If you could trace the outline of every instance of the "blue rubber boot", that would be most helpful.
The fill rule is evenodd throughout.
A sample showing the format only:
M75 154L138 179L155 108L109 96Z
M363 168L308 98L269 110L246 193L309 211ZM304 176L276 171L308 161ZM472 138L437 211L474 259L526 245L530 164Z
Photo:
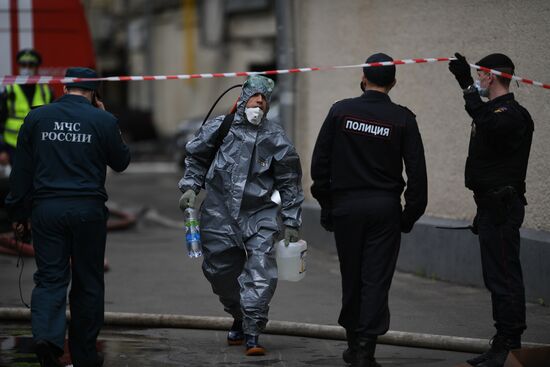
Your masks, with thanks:
M256 335L253 335L245 334L246 344L246 350L245 354L248 356L261 356L265 355L266 352L264 347L260 345L258 340L260 336Z
M228 333L227 338L228 345L232 346L235 345L242 345L244 342L245 337L242 324L242 320L236 319L235 318L232 326Z

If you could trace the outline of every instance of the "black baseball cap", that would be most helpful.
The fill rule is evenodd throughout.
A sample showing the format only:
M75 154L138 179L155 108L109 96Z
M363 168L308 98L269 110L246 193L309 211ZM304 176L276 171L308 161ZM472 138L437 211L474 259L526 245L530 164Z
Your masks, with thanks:
M379 86L383 87L391 84L395 80L396 68L394 65L389 66L363 67L363 73L366 79L371 82ZM367 58L366 63L373 63L378 62L393 61L393 58L386 54L382 53L377 53L372 55Z
M97 78L98 76L96 72L92 69L83 67L71 67L73 68L68 68L64 77L81 78ZM98 89L99 85L99 81L78 81L80 82L68 83L65 85L70 88L79 88L94 91Z

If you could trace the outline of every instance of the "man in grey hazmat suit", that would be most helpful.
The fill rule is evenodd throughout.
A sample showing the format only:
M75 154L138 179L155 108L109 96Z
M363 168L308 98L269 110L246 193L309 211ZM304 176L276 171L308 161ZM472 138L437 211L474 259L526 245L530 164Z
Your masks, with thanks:
M246 355L265 355L265 350L258 342L259 335L264 329L268 319L269 304L277 284L277 268L274 249L274 244L279 232L277 218L279 211L284 225L285 245L298 240L298 231L301 224L301 205L304 199L301 184L301 165L295 148L285 134L281 126L266 119L274 84L273 80L262 76L250 76L243 85L232 124L224 140L216 152L216 140L225 116L219 116L206 122L186 146L185 173L178 186L183 193L179 203L182 210L194 206L196 197L204 183L207 193L200 209L201 235L204 256L203 271L227 312L233 316L234 322L227 336L228 345L242 345L246 340ZM270 199L274 191L278 189L281 199L280 207Z

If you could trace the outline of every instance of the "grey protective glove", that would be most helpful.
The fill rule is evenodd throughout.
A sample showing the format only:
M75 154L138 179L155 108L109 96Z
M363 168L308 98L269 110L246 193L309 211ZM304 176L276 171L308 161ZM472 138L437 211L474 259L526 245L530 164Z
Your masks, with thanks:
M299 230L296 228L287 226L284 231L284 240L285 246L288 246L290 242L296 242L300 239L299 236Z
M183 211L188 208L194 208L195 204L196 197L196 193L191 189L187 189L182 195L179 200L179 208Z

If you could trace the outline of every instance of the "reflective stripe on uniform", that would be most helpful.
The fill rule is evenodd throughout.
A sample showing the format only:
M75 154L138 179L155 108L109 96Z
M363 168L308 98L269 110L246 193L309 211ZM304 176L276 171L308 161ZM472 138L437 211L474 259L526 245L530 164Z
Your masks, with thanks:
M40 106L51 102L51 92L48 87L37 83L31 106L29 106L29 103L20 85L8 85L6 89L8 96L12 94L13 98L8 98L7 102L8 112L9 114L5 124L4 137L4 141L12 147L16 147L18 134L26 116L30 112L31 107Z

